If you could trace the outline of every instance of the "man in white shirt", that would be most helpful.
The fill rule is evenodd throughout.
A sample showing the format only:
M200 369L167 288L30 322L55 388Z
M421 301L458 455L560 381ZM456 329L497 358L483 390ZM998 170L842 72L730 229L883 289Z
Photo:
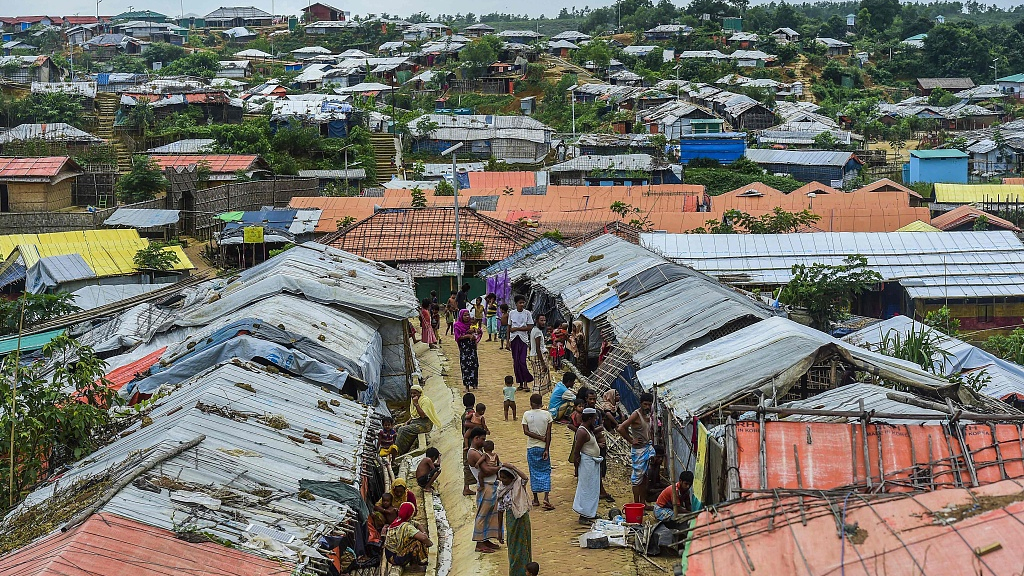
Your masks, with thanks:
M530 484L533 495L533 506L540 506L538 495L543 492L543 507L546 511L554 509L549 500L549 494L551 487L551 470L550 453L551 431L553 419L548 411L542 408L543 399L541 394L535 393L530 398L531 409L525 412L522 420L523 430L527 438L527 454L530 476Z
M526 299L522 296L517 296L515 300L515 308L509 312L509 334L510 348L512 352L514 376L520 390L528 390L528 384L534 380L528 366L528 355L530 334L534 326L534 320L531 311L525 309Z
M551 388L551 379L547 361L547 347L545 343L544 330L546 326L546 319L544 315L540 315L535 319L535 324L530 333L529 351L528 355L531 371L534 377L533 386L533 392L543 394L549 392Z

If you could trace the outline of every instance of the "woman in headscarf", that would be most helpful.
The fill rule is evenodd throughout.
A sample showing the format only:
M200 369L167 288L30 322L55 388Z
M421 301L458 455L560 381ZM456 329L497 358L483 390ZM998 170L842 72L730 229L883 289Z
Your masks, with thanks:
M391 489L389 492L392 497L392 506L398 507L407 502L417 506L417 500L414 493L408 489L406 478L396 478L392 483Z
M474 328L471 323L470 312L464 309L459 311L459 316L454 326L454 336L459 348L460 364L463 384L467 393L471 389L477 389L479 385L478 380L479 359L478 358L477 347L479 340L482 336L482 330L478 327Z
M422 387L417 384L410 387L410 395L411 401L409 410L410 420L405 424L398 428L396 443L400 454L407 453L416 441L419 434L425 434L430 432L434 426L441 427L442 423L430 398L424 395Z
M432 302L429 298L422 300L419 318L421 327L421 338L422 342L428 344L431 349L437 348L438 337L435 332L432 324L431 309Z
M511 464L505 464L498 472L499 485L498 492L498 509L504 512L506 532L506 545L509 563L509 576L527 576L526 565L532 561L530 510L531 506L531 498L527 483L527 477L521 471Z
M407 502L399 506L397 518L389 526L386 533L384 547L387 560L392 566L403 567L411 565L416 566L425 566L427 562L427 549L434 546L427 534L422 531L410 520L415 513L416 507L411 503Z
M567 359L572 362L580 371L586 377L590 372L588 362L588 344L582 320L575 320L572 325L572 330L566 342L566 348L568 352Z

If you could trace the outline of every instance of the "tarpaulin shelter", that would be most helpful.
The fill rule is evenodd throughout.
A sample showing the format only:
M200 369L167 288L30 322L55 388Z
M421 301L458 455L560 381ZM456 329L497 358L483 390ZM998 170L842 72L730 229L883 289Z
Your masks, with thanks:
M180 531L184 517L196 533L206 533L250 555L292 563L304 572L320 537L347 534L360 527L354 509L327 498L310 498L299 494L301 480L321 480L367 490L363 497L376 498L384 485L370 486L368 465L377 459L366 457L379 425L371 407L361 405L297 379L237 361L210 368L181 383L180 388L155 402L145 422L137 422L114 441L66 470L60 480L36 490L7 517L16 523L19 514L34 506L54 506L53 517L61 518L61 496L70 490L81 498L94 498L97 513L112 514L160 530ZM102 492L82 493L80 482L103 476L115 481L125 478L139 463L156 458L159 464L119 489L108 502L98 499ZM240 559L238 568L225 574L249 574L249 563ZM60 520L52 530L64 526Z

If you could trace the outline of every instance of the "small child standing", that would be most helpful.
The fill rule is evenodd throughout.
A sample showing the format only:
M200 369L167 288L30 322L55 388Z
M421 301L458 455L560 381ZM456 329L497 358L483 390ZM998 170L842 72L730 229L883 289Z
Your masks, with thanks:
M552 344L549 350L553 366L555 370L562 370L562 360L565 356L566 344L568 337L568 327L567 323L563 322L559 326L552 330L551 338Z
M397 434L394 428L394 421L392 417L387 416L382 419L382 428L378 434L378 448L380 456L389 460L398 455L399 450L395 443Z
M486 440L483 445L483 450L485 455L493 466L501 467L501 463L499 455L494 451L494 442L490 440Z
M472 416L469 416L469 420L473 427L481 427L485 432L490 433L489 428L487 427L485 418L486 406L482 403L478 403L476 406Z
M510 375L506 375L504 382L503 393L504 400L503 404L505 421L508 421L509 410L511 409L512 413L512 419L517 421L517 410L515 398L516 387L514 377Z
M499 333L500 349L504 349L509 348L509 308L508 304L501 304L499 308L500 309L499 326Z
M487 339L488 342L499 339L499 324L497 316L499 309L497 302L497 297L493 292L486 295L485 304L485 310L486 328L488 336Z

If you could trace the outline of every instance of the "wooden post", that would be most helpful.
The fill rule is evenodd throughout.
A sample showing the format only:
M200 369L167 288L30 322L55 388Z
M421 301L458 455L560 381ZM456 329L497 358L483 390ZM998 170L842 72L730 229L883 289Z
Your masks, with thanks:
M726 461L726 500L729 501L739 497L739 489L741 488L738 467L738 445L736 427L736 421L731 414L727 418L725 431Z

